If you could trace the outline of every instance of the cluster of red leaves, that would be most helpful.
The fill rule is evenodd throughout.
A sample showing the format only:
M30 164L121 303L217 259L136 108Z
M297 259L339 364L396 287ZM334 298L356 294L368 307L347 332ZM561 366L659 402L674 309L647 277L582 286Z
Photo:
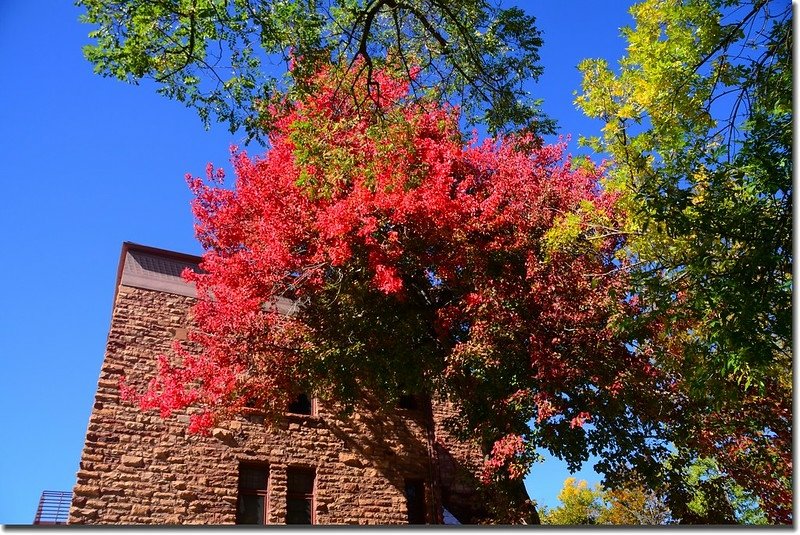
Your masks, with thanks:
M609 472L639 471L659 461L653 438L716 457L725 471L750 490L755 488L774 522L791 519L791 430L790 386L782 380L779 396L750 393L715 411L691 401L680 372L688 342L656 314L637 333L621 326L641 313L637 296L629 294L620 211L613 196L599 187L602 169L564 156L564 144L543 146L530 137L465 141L459 131L457 109L407 98L407 83L382 70L373 75L378 85L343 95L341 80L324 69L311 79L314 98L275 105L270 149L259 159L234 150L235 188L223 188L224 173L209 166L206 180L189 177L198 236L205 249L201 273L185 274L198 288L190 350L176 346L177 366L161 356L158 373L142 395L123 383L122 396L166 415L193 406L189 431L205 433L218 421L256 409L278 418L296 393L310 390L323 397L357 403L357 386L391 397L413 384L418 391L449 396L461 408L460 429L482 440L487 454L482 480L523 477L540 446L574 464L598 451Z
M484 464L481 475L481 481L485 484L490 484L497 473L503 469L507 470L508 476L512 479L517 479L527 473L528 467L524 460L519 463L520 457L524 456L526 448L523 438L519 435L511 434L503 437L498 440L493 444L491 453L487 460Z
M561 433L564 426L577 437L585 421L599 422L605 410L626 410L632 396L643 396L656 375L647 357L628 350L612 328L614 318L630 314L624 269L614 255L621 243L615 197L599 188L600 168L564 157L564 144L542 146L530 137L465 142L459 132L457 109L407 99L407 84L382 71L374 73L380 89L363 90L364 107L354 108L352 95L343 95L324 70L309 82L317 85L313 98L276 107L275 126L266 155L256 159L234 152L235 189L219 186L220 174L209 168L208 182L190 177L198 235L205 249L202 274L186 274L199 288L192 339L201 349L195 355L182 350L180 367L164 363L140 402L165 414L192 405L200 407L192 428L197 431L253 407L278 415L301 385L319 389L321 384L356 380L372 386L374 374L403 378L411 370L434 388L457 400L472 431L494 443L486 474L508 464L510 476L521 476L525 471L513 463L531 418ZM337 321L348 322L363 312L354 307L343 320L340 308L353 301L377 303L382 310L364 310L383 330L360 324L373 354L388 354L379 338L410 349L402 359L349 361L346 366L332 357L355 349L330 349L329 337L337 333ZM400 324L392 331L392 308L412 309L430 324L409 328L428 350L417 352ZM276 305L284 297L299 305L291 315L283 314ZM564 220L577 217L564 240L556 239Z

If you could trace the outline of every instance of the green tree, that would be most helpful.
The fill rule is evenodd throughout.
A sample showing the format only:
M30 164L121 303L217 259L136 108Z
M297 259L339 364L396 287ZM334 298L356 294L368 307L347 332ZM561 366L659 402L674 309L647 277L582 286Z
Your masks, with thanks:
M670 508L674 517L682 524L707 525L735 524L762 525L767 523L767 519L756 498L733 480L720 472L718 464L714 459L706 457L692 458L684 451L675 453L667 464L662 494Z
M565 479L563 488L558 497L560 505L553 509L547 509L541 514L542 524L563 525L607 524L614 525L661 525L670 523L671 515L663 497L655 492L649 491L640 485L633 485L613 490L605 489L599 485L590 488L585 480L578 481L572 477Z
M587 115L604 120L603 136L585 141L613 158L606 187L618 193L629 215L626 233L627 256L632 259L633 292L641 310L638 318L619 324L639 350L648 353L659 368L673 374L672 387L682 418L665 422L665 435L676 444L717 459L720 470L760 496L773 522L791 519L791 393L792 195L792 14L790 2L757 0L648 0L633 6L634 27L623 30L629 49L614 72L604 60L583 61L583 91L576 100Z
M754 497L731 479L721 474L715 461L709 458L695 459L687 464L682 456L675 454L667 464L669 471L655 488L647 488L633 477L628 484L612 489L596 485L590 488L586 481L578 481L572 477L567 478L558 497L560 504L552 509L544 509L541 514L542 523L554 525L664 525L668 524L705 525L739 524L762 525L767 523L766 516Z
M791 7L788 2L701 0L649 0L631 8L637 27L623 31L630 45L616 75L604 60L588 60L581 64L584 91L576 101L589 116L604 120L603 138L587 140L592 147L612 154L614 162L609 185L628 197L630 252L641 262L640 284L653 311L674 310L676 316L695 318L692 340L697 359L709 365L697 367L697 380L733 375L761 383L773 364L791 357L791 203L792 199L791 104Z
M558 525L574 525L597 524L599 518L603 512L605 507L603 503L603 492L599 485L590 488L585 480L578 481L572 477L565 479L565 483L558 497L561 504L553 509L545 509L540 515L543 524Z
M526 127L537 132L550 132L553 125L540 111L539 104L524 91L521 84L541 75L538 50L542 43L533 18L517 8L502 9L485 0L133 0L122 3L114 0L76 0L85 10L81 20L97 26L89 35L96 42L83 50L97 73L133 83L149 78L156 82L159 93L196 108L207 127L213 119L227 124L233 132L243 126L250 138L259 138L269 117L264 106L282 90L304 91L303 76L317 71L319 61L330 61L355 68L374 92L381 90L373 75L376 67L390 65L411 81L414 93L459 101L475 121L483 121L493 133L508 127ZM291 77L281 76L293 64Z

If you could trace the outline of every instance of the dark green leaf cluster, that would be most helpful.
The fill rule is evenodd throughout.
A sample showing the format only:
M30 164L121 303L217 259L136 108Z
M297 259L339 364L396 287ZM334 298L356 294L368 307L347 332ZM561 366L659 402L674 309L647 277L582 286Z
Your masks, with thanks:
M416 292L410 292L407 301L400 303L370 289L370 280L366 266L359 266L354 269L331 268L329 282L319 307L306 311L306 319L319 341L307 356L314 368L310 373L317 379L316 389L325 389L325 395L349 403L355 403L367 395L380 397L390 406L394 406L399 398L404 395L427 396L434 390L436 378L440 375L444 364L441 357L442 347L430 327L436 313L427 300L436 299L434 290L421 274L415 284ZM364 369L370 369L370 374L363 374Z
M687 138L687 149L657 169L652 182L644 181L639 195L654 222L664 224L672 236L687 237L685 250L667 251L658 265L667 276L645 277L644 281L665 303L682 287L691 295L687 307L695 316L707 319L708 333L701 348L721 375L734 374L759 383L776 358L787 360L791 354L792 236L792 116L791 19L788 12L776 13L765 6L755 5L764 9L760 22L762 35L743 36L746 61L735 65L737 76L712 94L707 105L713 107L716 99L733 98L728 117L718 122L718 128ZM743 50L722 42L717 65L734 64ZM697 376L701 389L710 376Z
M718 465L713 459L705 457L698 458L689 451L682 449L674 452L665 464L663 472L663 483L659 491L664 496L674 518L678 523L686 525L717 525L730 524L763 525L768 523L765 514L759 505L757 498L721 472Z
M464 108L471 123L483 122L493 134L513 129L525 129L538 133L551 133L555 124L540 111L540 102L529 97L522 84L541 75L538 50L542 43L533 18L517 8L501 9L484 0L133 0L77 0L77 5L86 8L81 20L96 27L89 35L95 41L83 50L97 73L133 83L147 78L156 82L158 92L196 109L207 128L213 120L226 124L233 132L244 127L249 139L260 139L269 125L267 105L288 89L301 96L307 76L316 72L319 61L335 62L357 70L375 92L381 90L373 75L377 66L388 66L406 73L415 95L450 100Z

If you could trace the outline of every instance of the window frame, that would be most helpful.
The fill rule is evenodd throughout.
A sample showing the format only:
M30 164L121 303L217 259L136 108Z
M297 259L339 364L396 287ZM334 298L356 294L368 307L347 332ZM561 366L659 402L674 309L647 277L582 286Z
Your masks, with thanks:
M307 392L300 392L295 398L295 400L289 403L286 409L286 414L290 416L307 417L317 417L317 401L315 397L309 396ZM304 394L309 401L309 413L296 412L292 412L290 409L293 404L296 403L298 398Z
M403 492L406 499L407 514L408 520L408 525L429 525L428 513L427 509L428 505L426 500L427 494L425 480L421 478L405 478ZM412 485L419 493L417 498L422 520L418 522L416 521L412 522L411 513L412 513L411 502L408 491Z
M288 466L286 472L286 512L285 525L315 525L317 522L316 507L317 472L315 467L303 466ZM288 505L290 499L300 500L299 499L310 501L310 524L288 524ZM291 475L298 474L310 474L312 477L311 492L290 492L290 486L289 482Z
M272 475L269 464L265 463L241 461L239 465L237 477L237 489L236 516L235 525L269 525L270 501L269 494L270 492ZM247 524L240 522L240 513L239 508L241 496L257 496L263 500L263 516L261 524ZM241 482L243 471L248 470L266 471L265 489L255 489L243 487Z

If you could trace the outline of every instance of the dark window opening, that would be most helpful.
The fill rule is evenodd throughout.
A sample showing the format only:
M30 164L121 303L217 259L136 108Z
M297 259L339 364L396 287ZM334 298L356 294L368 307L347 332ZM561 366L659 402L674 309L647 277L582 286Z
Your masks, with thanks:
M307 469L293 469L291 468L287 470L287 503L286 524L314 524L314 489L315 471Z
M412 410L416 410L418 407L417 397L413 395L401 395L398 400L398 404L399 408L403 409Z
M293 402L289 404L287 411L290 413L308 415L312 415L312 403L310 398L304 393L300 393L297 397Z
M262 525L266 523L269 470L266 466L240 465L239 472L236 524L253 524Z
M248 398L245 403L245 407L254 411L264 411L264 403L252 398Z
M408 524L426 524L425 511L425 499L424 482L421 480L405 480L405 493L407 502L408 520Z

